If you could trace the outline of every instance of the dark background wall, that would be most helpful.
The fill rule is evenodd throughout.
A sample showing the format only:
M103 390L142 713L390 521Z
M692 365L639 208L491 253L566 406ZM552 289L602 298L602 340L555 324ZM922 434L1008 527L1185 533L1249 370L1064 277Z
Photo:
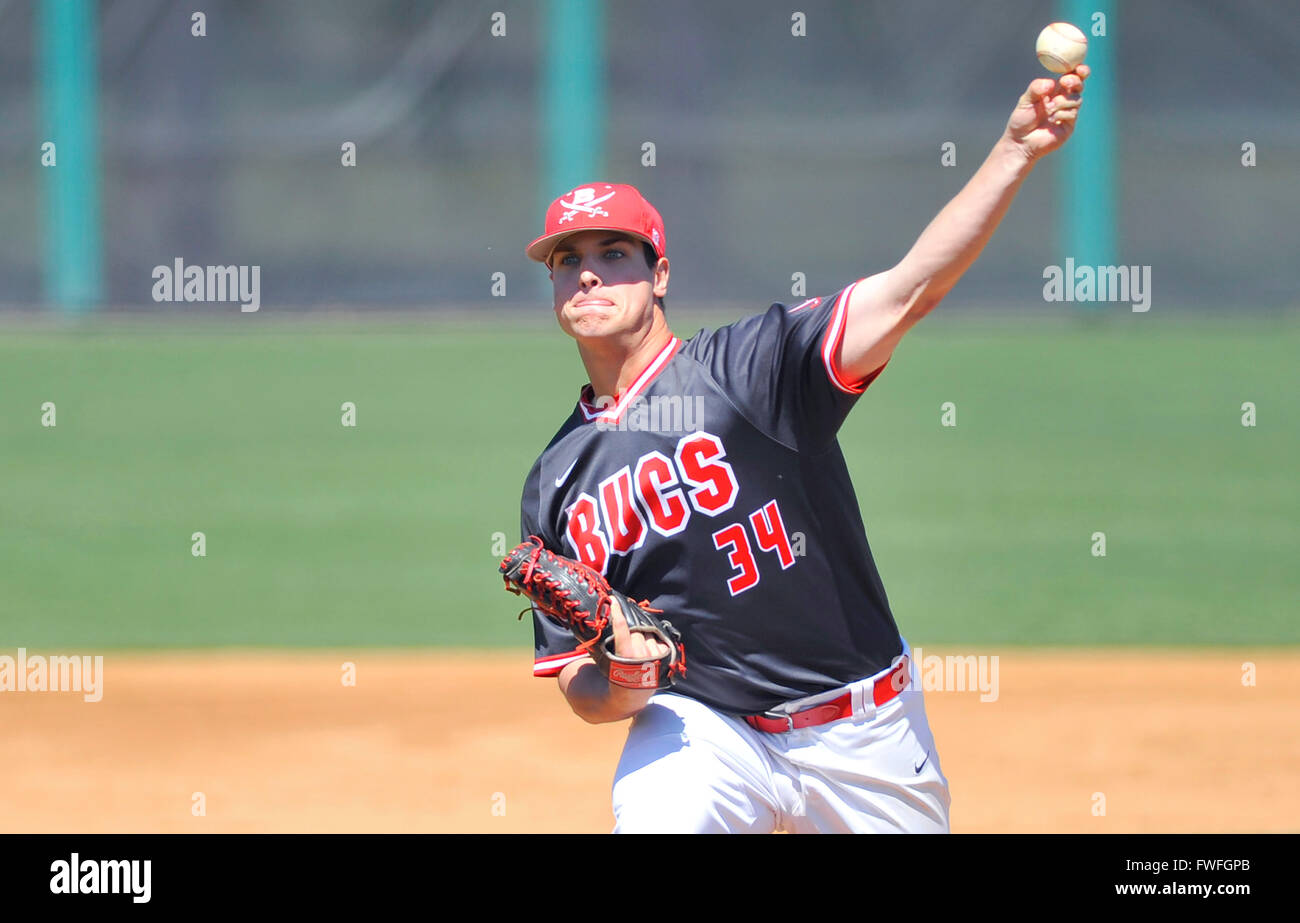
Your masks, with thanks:
M343 305L438 308L485 302L526 310L539 306L539 272L521 250L539 230L543 203L563 189L544 189L539 145L540 3L499 0L440 3L391 0L207 0L187 6L161 0L104 0L99 11L106 298L115 310L150 308L151 267L172 262L262 265L263 309ZM608 120L594 126L572 112L573 131L602 131L608 156L603 178L638 184L667 219L675 304L783 301L794 271L806 272L810 291L828 291L891 264L978 165L1028 80L1043 74L1032 54L1037 31L1058 15L1053 3L1028 0L798 3L807 16L807 37L791 37L788 2L614 2L607 4ZM1107 27L1118 58L1119 262L1152 266L1163 309L1273 310L1294 304L1300 187L1299 67L1300 5L1293 2L1120 2ZM34 2L0 0L0 304L35 307L41 299L40 141ZM1043 266L1063 259L1056 238L1056 161L1034 175L989 250L954 294L953 309L974 311L1040 302ZM207 37L190 36L192 7L206 12ZM357 142L358 166L340 166L340 144ZM956 142L958 166L940 167L940 144ZM507 297L488 297L493 272L506 273ZM494 11L507 14L507 36L489 34ZM656 143L658 165L641 166L641 144ZM1241 166L1241 145L1258 146L1258 166Z

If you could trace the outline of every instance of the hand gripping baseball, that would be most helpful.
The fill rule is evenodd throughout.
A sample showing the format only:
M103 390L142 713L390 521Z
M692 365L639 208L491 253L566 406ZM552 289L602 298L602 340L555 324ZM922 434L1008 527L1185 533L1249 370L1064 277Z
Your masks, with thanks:
M660 611L650 608L647 600L637 604L611 587L601 574L582 563L550 552L536 535L512 550L500 564L499 571L509 592L528 597L536 609L573 634L580 649L586 651L611 683L633 689L666 689L685 673L685 655L679 632L668 621L655 618ZM621 620L613 617L616 604L623 615Z

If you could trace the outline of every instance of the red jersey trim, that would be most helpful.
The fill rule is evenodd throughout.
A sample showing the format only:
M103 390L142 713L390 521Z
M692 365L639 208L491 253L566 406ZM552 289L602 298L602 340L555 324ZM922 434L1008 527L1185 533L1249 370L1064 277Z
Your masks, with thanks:
M589 654L585 651L576 650L565 654L552 655L535 659L532 673L536 677L549 677L556 676L570 663L588 658Z
M822 350L822 357L830 380L840 390L849 394L861 394L883 370L888 360L863 380L855 383L848 378L839 366L836 356L846 327L848 304L853 291L859 283L855 282L844 290L834 305L832 318L824 334Z
M613 407L605 409L592 405L586 398L591 391L590 384L584 387L579 403L579 407L587 423L597 420L613 423L618 423L622 415L632 403L674 356L682 341L674 336L636 379L630 388L621 396Z

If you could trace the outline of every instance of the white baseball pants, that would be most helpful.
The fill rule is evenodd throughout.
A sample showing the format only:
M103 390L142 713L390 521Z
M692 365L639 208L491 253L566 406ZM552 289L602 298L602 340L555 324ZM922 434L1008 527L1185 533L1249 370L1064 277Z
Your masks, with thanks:
M926 716L918 667L912 661L909 687L879 708L872 703L873 676L846 688L854 691L854 714L850 718L782 733L765 733L692 699L671 693L658 693L632 723L612 788L616 833L884 833L947 833L950 795ZM791 711L840 696L845 689L791 703Z

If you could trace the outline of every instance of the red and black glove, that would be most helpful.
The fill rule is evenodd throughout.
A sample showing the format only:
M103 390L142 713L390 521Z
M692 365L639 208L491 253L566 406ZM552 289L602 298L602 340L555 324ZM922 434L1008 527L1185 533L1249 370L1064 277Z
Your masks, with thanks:
M514 548L500 564L499 571L509 592L528 597L535 609L572 633L580 649L586 651L611 683L633 689L666 689L685 673L685 654L680 635L670 622L656 617L662 611L650 608L647 600L637 603L611 587L601 574L581 562L549 552L537 536L530 536L529 540ZM629 630L660 640L669 649L667 654L655 659L626 658L616 654L611 621L611 606L620 604Z

